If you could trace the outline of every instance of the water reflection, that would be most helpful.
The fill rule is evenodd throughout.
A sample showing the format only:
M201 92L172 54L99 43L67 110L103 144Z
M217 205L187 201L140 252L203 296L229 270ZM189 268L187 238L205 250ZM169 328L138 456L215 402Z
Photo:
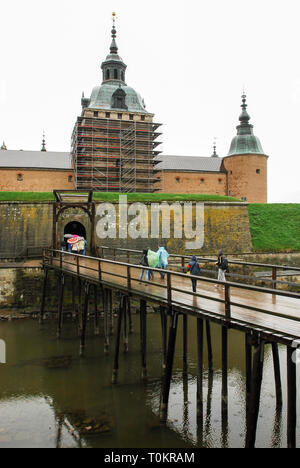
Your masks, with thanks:
M227 404L222 401L222 362L221 329L217 326L211 326L211 338L214 363L214 372L209 371L207 349L204 345L203 402L203 418L197 418L196 388L197 356L195 319L190 318L188 322L188 340L186 344L178 338L174 363L174 375L171 383L168 418L166 425L161 424L159 417L161 386L161 361L162 355L161 332L161 318L159 314L150 314L148 318L147 364L149 380L145 383L141 382L141 361L140 357L139 316L133 316L134 333L129 337L129 353L120 356L119 385L111 386L111 374L113 366L113 346L108 356L103 354L103 330L95 338L92 323L88 329L86 355L83 359L78 357L78 338L75 324L71 322L65 324L60 342L56 338L56 325L49 322L41 329L33 321L1 323L0 336L7 344L7 365L0 367L0 447L103 447L107 448L134 447L164 448L205 447L243 447L245 438L245 368L244 337L241 333L229 331L228 348ZM257 447L286 447L286 396L285 373L282 374L284 400L282 410L276 410L276 405L272 351L271 346L266 348L262 394L257 435ZM280 369L285 369L286 359L285 348L279 348ZM182 359L184 345L188 348L186 369L183 373Z

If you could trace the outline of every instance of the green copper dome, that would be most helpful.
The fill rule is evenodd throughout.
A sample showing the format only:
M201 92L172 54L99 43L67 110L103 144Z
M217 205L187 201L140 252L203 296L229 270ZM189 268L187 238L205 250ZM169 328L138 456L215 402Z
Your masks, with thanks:
M242 97L242 112L239 118L240 123L237 127L237 135L233 139L227 156L237 155L244 154L265 154L262 148L259 138L253 134L253 125L249 124L250 117L247 111L246 97L244 94Z

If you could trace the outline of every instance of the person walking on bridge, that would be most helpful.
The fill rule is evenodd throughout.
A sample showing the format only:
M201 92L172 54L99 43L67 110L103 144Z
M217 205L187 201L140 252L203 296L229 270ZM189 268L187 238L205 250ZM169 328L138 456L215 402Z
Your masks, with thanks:
M142 255L140 262L140 265L147 267L149 267L148 258L148 250L150 249L144 249ZM149 281L151 271L147 269L142 269L140 275L139 279L139 283L140 285L143 278L145 272L146 274L146 281Z
M201 269L201 265L199 264L196 256L193 256L187 266L188 272L193 276L200 276ZM193 278L191 278L192 284L193 292L196 293L197 285L197 279Z
M158 253L159 255L159 259L158 263L157 268L164 270L167 268L168 264L168 260L169 254L165 248L166 247L159 247L157 254ZM165 272L161 271L160 274L160 275L163 280L165 276Z
M228 272L228 261L224 254L223 254L222 250L219 250L218 253L218 258L216 264L218 268L218 281L221 281L226 282L226 272ZM219 284L216 284L215 287L217 288L222 285ZM224 289L224 286L221 287Z

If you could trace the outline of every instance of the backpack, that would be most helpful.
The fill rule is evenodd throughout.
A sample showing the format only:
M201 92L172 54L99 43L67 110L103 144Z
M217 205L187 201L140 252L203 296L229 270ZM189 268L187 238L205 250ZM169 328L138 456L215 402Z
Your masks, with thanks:
M226 257L222 257L222 259L220 267L222 270L228 272L229 270L229 266L228 261Z

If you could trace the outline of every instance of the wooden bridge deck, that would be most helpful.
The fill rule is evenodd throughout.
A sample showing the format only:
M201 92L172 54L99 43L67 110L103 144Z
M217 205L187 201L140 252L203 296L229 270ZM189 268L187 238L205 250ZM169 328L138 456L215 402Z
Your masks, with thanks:
M134 296L141 297L146 300L151 300L161 304L171 305L182 312L194 315L208 316L210 320L221 322L226 321L229 326L240 329L250 329L267 335L267 337L286 344L291 344L296 347L300 346L300 294L270 290L234 283L228 283L227 287L230 295L227 299L227 305L230 309L230 313L226 312L226 292L220 284L218 290L215 286L216 281L206 278L198 278L197 295L192 293L191 278L187 275L170 272L169 278L161 279L158 270L154 272L154 281L139 283L140 267L97 258L76 256L65 254L62 258L45 259L47 266L97 283L101 282L108 287L121 290Z

